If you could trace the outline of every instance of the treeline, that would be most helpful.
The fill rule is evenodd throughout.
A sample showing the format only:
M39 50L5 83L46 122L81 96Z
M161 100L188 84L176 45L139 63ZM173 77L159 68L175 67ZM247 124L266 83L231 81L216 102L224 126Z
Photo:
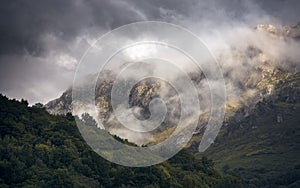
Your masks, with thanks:
M198 158L185 149L170 160L158 165L142 168L133 168L117 165L107 161L99 156L89 148L89 146L85 143L78 130L73 116L70 113L65 116L57 115L51 115L40 105L35 105L32 107L28 107L28 102L24 100L19 101L15 100L11 100L0 94L0 132L1 136L0 145L0 187L111 187L220 187L242 187L240 178L229 175L223 175L216 171L213 166L213 162L205 157Z

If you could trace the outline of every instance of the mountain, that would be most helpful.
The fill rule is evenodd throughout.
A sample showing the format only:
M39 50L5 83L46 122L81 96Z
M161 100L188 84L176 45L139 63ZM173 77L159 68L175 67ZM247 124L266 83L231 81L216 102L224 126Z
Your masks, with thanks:
M198 151L198 146L204 133L209 116L209 96L206 92L204 75L200 72L188 72L189 76L199 91L199 97L204 103L200 106L205 109L198 114L199 121L197 129L187 147L191 151L196 155L207 156L213 159L217 168L227 174L242 176L247 187L278 187L282 186L299 187L300 180L299 169L300 149L299 130L300 126L299 111L300 105L299 101L300 93L299 87L300 83L299 66L300 60L295 49L299 48L300 22L294 26L277 27L269 24L257 26L253 31L259 40L265 40L266 44L260 42L248 44L242 49L234 46L230 48L230 55L222 54L216 59L223 63L224 77L228 93L226 107L226 112L222 128L212 146L200 155ZM135 85L131 91L129 101L130 108L134 111L137 106L139 119L146 119L149 115L148 104L154 98L163 96L160 91L170 90L168 97L174 99L173 101L167 100L171 110L175 108L175 113L171 114L163 123L163 126L141 142L144 145L153 145L166 139L174 130L179 111L178 98L174 97L177 93L160 80L146 80ZM112 71L98 78L96 89L96 105L100 112L100 116L104 121L106 130L134 142L127 137L129 134L119 135L123 130L119 124L112 120L112 110L110 102L110 93L115 76ZM62 114L72 110L71 90L69 89L59 98L45 105L48 112ZM227 59L231 59L239 65L226 64ZM279 45L270 50L268 45Z
M272 94L256 104L254 108L246 113L242 108L233 116L226 121L213 145L200 156L207 156L213 159L219 169L228 174L237 174L243 178L250 187L276 187L283 186L298 187L300 184L300 116L300 73L292 74L287 77L279 79ZM197 144L192 144L190 148L196 152L197 148Z
M137 118L143 120L149 118L150 114L149 107L151 101L155 98L173 98L167 102L168 108L166 117L163 122L164 126L159 128L154 132L160 132L172 127L173 127L180 112L179 100L175 89L165 81L149 78L135 84L129 95L129 107L133 112ZM133 133L123 129L124 126L117 121L113 113L113 110L111 102L111 92L116 75L113 71L107 71L98 77L95 91L95 98L96 106L98 110L98 114L91 114L95 120L101 119L102 123L106 130L113 134L117 134L121 128L123 132ZM72 102L72 89L68 89L63 93L61 97L49 102L44 106L50 114L66 114L70 112L80 117L85 111L84 107L81 109L73 111L74 100ZM140 142L131 139L121 135L117 135L123 138L134 142L140 145L144 144L146 138L142 138ZM122 82L120 87L125 87L130 82L136 82L133 80L132 80ZM145 66L149 66L150 71L153 67L148 64L144 64ZM166 96L163 96L164 91L168 91ZM92 79L95 75L91 75ZM84 101L80 101L84 105Z
M242 177L245 181L247 187L300 187L300 116L300 74L298 71L284 70L280 69L266 69L270 74L255 85L259 90L260 99L255 102L253 106L244 105L232 109L228 104L227 113L223 126L212 146L200 156L207 156L213 159L219 169L228 174L236 174ZM287 40L291 37L298 41L300 32L300 22L296 26L279 28L269 25L259 25L260 29L264 29L272 35L281 38L280 40ZM190 142L190 149L197 153L197 144ZM201 134L194 136L194 140L201 140ZM281 64L288 64L288 60L282 60Z
M268 32L274 36L279 37L290 37L296 39L300 39L300 21L297 25L293 26L289 26L279 27L279 28L274 26L270 24L261 24L257 26L256 27L257 30L264 30Z
M223 175L214 169L212 161L205 157L201 158L195 156L187 150L183 150L170 160L150 167L140 168L125 167L108 162L96 154L86 143L81 136L77 127L73 116L69 113L66 115L50 115L44 108L39 105L28 107L28 102L24 100L18 101L14 99L10 100L7 97L0 95L0 131L1 135L0 148L0 187L242 187L242 183L240 179L231 175ZM115 138L126 144L131 144L116 137ZM99 128L98 131L104 131Z

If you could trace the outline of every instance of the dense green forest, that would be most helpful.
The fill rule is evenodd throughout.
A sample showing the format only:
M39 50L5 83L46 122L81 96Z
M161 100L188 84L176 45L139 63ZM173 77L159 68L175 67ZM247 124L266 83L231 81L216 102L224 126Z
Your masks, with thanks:
M0 154L0 187L106 187L242 187L242 182L240 178L232 175L224 175L215 170L213 162L206 157L198 158L187 150L183 150L174 157L164 163L149 167L139 168L126 167L114 164L105 160L90 149L81 136L77 128L74 118L71 114L64 115L51 115L40 105L35 105L28 108L28 102L24 100L18 101L14 99L11 100L1 94L0 99L0 127L1 131Z

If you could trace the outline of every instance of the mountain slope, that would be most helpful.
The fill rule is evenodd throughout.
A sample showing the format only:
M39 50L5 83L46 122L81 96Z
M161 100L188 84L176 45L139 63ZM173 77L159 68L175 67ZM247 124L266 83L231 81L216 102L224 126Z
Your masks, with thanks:
M246 46L230 46L230 54L222 54L217 59L222 64L224 71L224 77L228 93L228 100L226 104L226 113L223 126L215 142L203 155L213 158L218 168L228 174L237 174L243 177L249 187L299 186L299 155L299 128L300 124L299 113L299 99L300 95L299 86L299 56L291 53L299 48L300 24L290 27L277 27L270 25L258 25L254 31L259 40L266 39L266 43L255 42L250 45L245 41ZM131 107L136 106L141 107L147 113L147 107L152 98L157 96L155 84L141 82L132 89L129 102ZM103 113L111 114L110 101L110 91L113 83L110 78L102 75L103 82L96 88L97 106ZM198 156L198 147L209 116L208 110L201 114L199 124L190 143L187 147ZM154 133L144 144L148 145L155 144L164 140L175 130L171 121L167 121L161 125L166 128ZM201 73L192 73L188 75L199 90L200 95L206 91L202 87L205 79ZM69 90L60 98L55 100L59 108L58 113L65 111L64 105L71 106L71 101L64 96L70 96L71 91ZM45 106L49 112L57 107L50 102ZM204 95L199 97L203 101L210 101ZM283 51L277 49L280 47L286 47ZM228 64L227 59L234 62ZM274 49L271 45L278 45ZM109 127L115 127L111 123ZM119 129L119 125L114 128Z
M260 187L291 186L299 186L300 184L300 89L300 73L292 74L275 85L275 90L272 95L266 97L261 101L246 115L241 111L228 120L214 143L203 155L209 156L216 162L217 166L226 173L232 173L240 175L246 182L249 185Z
M184 150L170 160L158 165L144 168L133 168L116 165L105 160L99 156L90 149L82 138L75 123L74 118L70 113L65 116L57 115L50 115L45 109L38 106L28 107L28 102L23 100L21 102L14 100L10 100L0 94L0 131L1 135L0 146L0 187L242 187L240 179L230 175L223 175L214 170L212 162L206 158L200 158L196 157L188 151Z

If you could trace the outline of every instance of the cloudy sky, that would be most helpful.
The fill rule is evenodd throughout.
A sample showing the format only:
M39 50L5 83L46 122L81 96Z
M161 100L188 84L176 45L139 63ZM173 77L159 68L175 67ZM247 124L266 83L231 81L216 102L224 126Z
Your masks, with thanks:
M220 30L225 25L229 26L244 25L251 27L261 23L269 23L277 25L296 25L300 20L300 0L205 0L190 0L186 1L178 0L66 0L33 0L29 1L21 0L2 0L0 8L0 92L12 98L25 98L32 104L38 102L45 103L52 99L59 97L63 91L71 85L76 67L85 50L100 36L113 29L132 22L150 20L165 21L183 26L200 35L211 30Z

